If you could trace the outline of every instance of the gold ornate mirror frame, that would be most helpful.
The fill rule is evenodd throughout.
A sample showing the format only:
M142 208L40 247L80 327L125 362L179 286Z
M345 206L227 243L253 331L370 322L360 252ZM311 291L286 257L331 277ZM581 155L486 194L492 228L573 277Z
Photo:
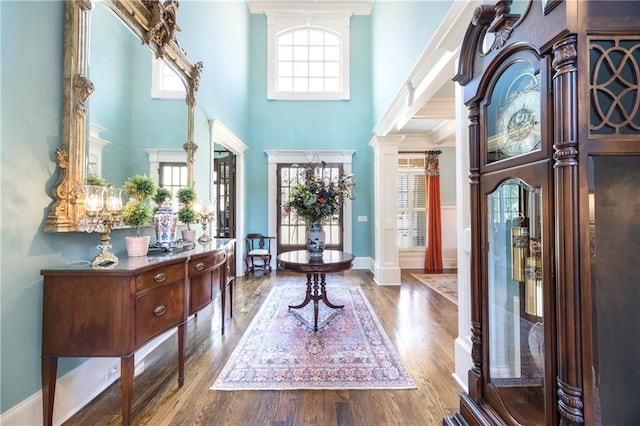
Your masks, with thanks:
M56 160L59 176L51 191L53 200L44 227L43 232L76 232L80 219L85 213L84 205L86 172L87 114L87 101L95 87L88 77L90 16L93 5L91 0L66 0L65 7L62 136L61 146L56 149ZM156 0L101 0L105 5L109 6L156 55L164 60L180 77L186 88L186 101L188 108L188 139L183 146L186 153L188 186L193 186L193 163L197 146L193 140L195 94L199 87L200 73L203 67L202 62L192 63L177 42L175 34L179 29L176 23L178 0L167 0L162 3Z

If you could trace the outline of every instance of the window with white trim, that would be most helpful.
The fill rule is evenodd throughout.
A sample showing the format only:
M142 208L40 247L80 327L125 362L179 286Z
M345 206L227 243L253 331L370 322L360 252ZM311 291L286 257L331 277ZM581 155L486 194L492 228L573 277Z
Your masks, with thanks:
M186 162L175 163L163 162L159 162L159 181L158 186L170 191L172 200L177 203L177 193L179 189L184 188L188 186L187 179L187 166Z
M176 72L165 62L161 59L157 58L152 58L152 74L151 97L155 99L184 99L186 95L186 89L184 84Z
M398 161L397 186L397 199L398 213L397 224L398 248L403 249L422 248L426 247L427 226L426 201L425 157L405 157L399 156Z
M276 14L268 14L268 98L278 100L342 100L349 99L349 30L350 18L348 14L326 17L306 16L284 16Z

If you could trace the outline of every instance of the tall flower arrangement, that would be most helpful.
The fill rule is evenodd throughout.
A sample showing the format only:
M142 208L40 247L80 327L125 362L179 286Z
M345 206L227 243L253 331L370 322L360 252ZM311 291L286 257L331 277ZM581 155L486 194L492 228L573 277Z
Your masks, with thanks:
M304 167L304 179L303 183L296 184L290 188L288 200L283 205L283 210L287 214L294 210L297 215L310 222L332 216L337 213L346 200L355 200L353 190L356 184L353 180L353 174L347 175L341 172L337 179L331 179L323 173L325 165L324 161L319 168L309 167Z

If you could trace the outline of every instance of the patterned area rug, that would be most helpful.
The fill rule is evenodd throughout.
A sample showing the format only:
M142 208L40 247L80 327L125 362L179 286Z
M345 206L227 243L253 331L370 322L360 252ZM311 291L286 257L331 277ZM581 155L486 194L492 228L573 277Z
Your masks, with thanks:
M260 310L251 323L213 385L212 390L280 390L303 389L412 389L417 387L403 365L368 301L359 287L327 287L328 301L339 305L344 304L344 309L331 309L319 302L318 332L313 332L313 301L301 309L288 309L288 305L300 303L304 297L304 291L301 287L277 287L272 289Z
M457 274L411 274L413 276L424 284L430 287L442 295L449 300L456 304L458 303L457 278Z

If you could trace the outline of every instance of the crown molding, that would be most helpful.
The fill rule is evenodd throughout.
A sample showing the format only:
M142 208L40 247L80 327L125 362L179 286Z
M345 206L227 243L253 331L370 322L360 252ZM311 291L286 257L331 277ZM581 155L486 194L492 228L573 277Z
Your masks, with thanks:
M252 0L248 2L250 13L255 14L261 14L284 13L288 14L305 13L333 13L337 12L358 15L370 15L373 5L373 0L355 0L351 1L329 0L315 0L278 1L260 0Z
M483 2L477 0L455 0L415 65L410 72L394 98L373 129L375 135L386 135L392 133L401 128L415 115L429 103L433 101L440 102L433 98L444 84L454 76L456 69L456 62L464 35L466 26L471 18L476 7Z

